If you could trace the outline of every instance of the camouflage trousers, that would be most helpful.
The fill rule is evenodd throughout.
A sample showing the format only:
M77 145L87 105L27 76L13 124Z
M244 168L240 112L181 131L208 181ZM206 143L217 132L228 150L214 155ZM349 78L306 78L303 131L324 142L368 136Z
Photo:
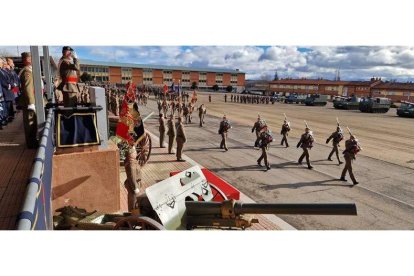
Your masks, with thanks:
M303 148L303 152L298 161L301 164L304 158L306 157L306 160L308 167L311 167L309 156L309 150L307 148Z
M333 146L333 147L328 157L328 159L331 159L332 155L335 153L339 164L340 162L341 164L340 156L339 158L339 153L338 144L334 143Z
M285 142L286 146L286 147L290 147L289 146L287 139L287 134L286 133L282 133L283 139L282 137L281 144L282 146Z
M180 139L178 139L176 140L177 144L177 149L176 154L177 160L182 160L182 154L184 145L184 141Z
M262 154L261 155L257 161L260 165L261 163L261 161L264 160L264 162L265 166L269 168L270 167L267 157L267 151L266 147L262 147L261 150L262 150Z
M124 162L125 171L126 171L127 178L124 183L126 189L128 194L127 196L128 200L128 212L136 208L137 197L139 190L141 187L141 172L140 167L136 158L136 153L130 151L127 155Z
M351 179L354 183L357 182L354 176L352 166L352 157L348 155L344 155L345 162L345 166L342 172L341 177L341 178L345 178L347 172L348 172Z
M222 139L221 143L220 144L220 149L224 149L223 148L227 151L228 150L226 141L227 139L227 133L225 132L223 133L221 133Z
M173 145L175 137L175 134L174 136L170 135L167 137L169 137L168 146L168 153L171 154L172 152Z
M160 144L160 148L164 147L163 144L164 144L165 132L166 131L160 131L160 136L159 140Z

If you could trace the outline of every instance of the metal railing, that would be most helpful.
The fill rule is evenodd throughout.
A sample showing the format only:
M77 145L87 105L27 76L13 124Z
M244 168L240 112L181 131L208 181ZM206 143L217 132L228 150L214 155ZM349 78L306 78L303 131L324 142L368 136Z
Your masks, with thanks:
M30 176L29 182L26 189L23 206L17 220L16 229L19 230L48 230L53 228L51 204L52 163L54 148L53 141L54 119L54 113L52 108L49 108L45 126L42 133L39 147L35 158Z

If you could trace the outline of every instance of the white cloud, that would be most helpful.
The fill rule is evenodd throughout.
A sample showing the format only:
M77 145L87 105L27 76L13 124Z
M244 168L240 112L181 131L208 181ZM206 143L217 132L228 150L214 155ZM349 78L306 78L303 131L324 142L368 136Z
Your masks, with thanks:
M331 79L335 76L335 72L340 66L342 79L367 79L373 76L404 80L414 80L414 47L401 46L308 46L300 48L293 46L272 46L268 47L248 46L196 46L192 47L174 46L84 46L79 48L78 54L82 53L81 58L147 64L155 64L203 67L216 67L234 69L239 69L247 73L247 79L272 77L276 69L280 77L322 77ZM17 53L17 46L2 46L0 50L0 54L7 52L13 54ZM61 47L52 46L49 50L52 56L61 56ZM19 46L20 52L29 50L29 46Z

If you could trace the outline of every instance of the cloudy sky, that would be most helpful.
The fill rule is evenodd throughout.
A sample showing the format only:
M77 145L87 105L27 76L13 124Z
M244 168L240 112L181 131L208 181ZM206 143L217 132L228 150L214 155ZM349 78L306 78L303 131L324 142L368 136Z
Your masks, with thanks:
M80 58L104 61L113 61L146 64L173 65L196 67L212 67L238 69L247 73L247 79L261 79L272 78L277 69L279 77L305 77L312 78L321 77L329 79L334 79L337 68L340 68L341 78L345 80L363 80L374 76L401 81L414 81L414 47L392 46L351 46L347 47L335 46L303 46L299 47L293 46L139 46L135 47L127 46L73 46ZM11 54L28 50L28 46L0 46L0 55ZM51 46L50 51L53 56L60 56L61 46Z

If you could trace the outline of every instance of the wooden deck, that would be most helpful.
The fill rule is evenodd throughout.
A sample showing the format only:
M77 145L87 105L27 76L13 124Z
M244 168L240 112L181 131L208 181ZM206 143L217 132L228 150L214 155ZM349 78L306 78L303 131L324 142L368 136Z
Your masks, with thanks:
M22 116L22 112L17 113L14 121L3 127L3 130L0 130L0 230L11 230L15 229L16 219L19 213L25 195L26 185L30 175L33 161L36 154L36 150L32 150L26 149L25 142Z

